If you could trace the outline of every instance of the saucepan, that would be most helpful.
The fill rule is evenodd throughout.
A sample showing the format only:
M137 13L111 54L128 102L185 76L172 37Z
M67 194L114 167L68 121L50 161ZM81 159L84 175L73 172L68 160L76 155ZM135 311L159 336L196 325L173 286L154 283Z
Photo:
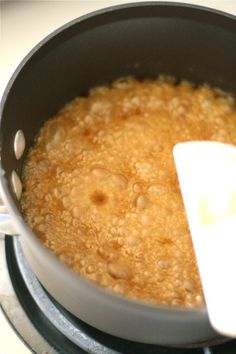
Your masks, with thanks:
M216 334L210 325L206 308L195 309L173 308L166 306L151 305L116 295L102 288L74 273L58 259L43 245L24 220L18 200L21 190L21 172L23 163L42 124L74 97L86 95L90 88L101 84L108 83L117 78L131 75L140 79L156 77L161 74L187 79L197 84L206 83L236 94L236 18L230 15L209 9L185 4L154 2L144 2L111 7L79 18L63 26L41 41L25 58L11 78L3 96L1 107L1 196L4 204L2 216L1 231L8 224L8 233L18 235L25 255L36 276L48 292L65 308L83 321L107 333L126 339L140 342L170 345L184 345L198 343L214 338Z

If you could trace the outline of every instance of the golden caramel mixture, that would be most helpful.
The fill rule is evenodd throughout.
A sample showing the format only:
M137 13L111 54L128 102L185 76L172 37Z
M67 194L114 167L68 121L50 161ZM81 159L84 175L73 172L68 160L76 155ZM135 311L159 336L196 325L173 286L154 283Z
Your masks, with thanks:
M86 98L77 98L70 103L42 128L24 166L23 175L23 192L21 203L26 220L41 240L62 260L76 271L102 286L121 294L148 302L177 306L198 307L204 304L203 294L195 259L172 154L173 145L178 142L190 140L212 140L236 144L236 111L234 99L219 90L214 90L205 85L197 88L183 80L179 85L165 78L140 82L134 79L118 80L110 86L94 88Z

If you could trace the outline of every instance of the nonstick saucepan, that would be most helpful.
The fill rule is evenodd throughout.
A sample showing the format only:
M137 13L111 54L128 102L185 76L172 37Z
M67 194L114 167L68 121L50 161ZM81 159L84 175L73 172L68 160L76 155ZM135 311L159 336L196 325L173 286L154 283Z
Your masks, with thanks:
M105 332L122 338L140 342L170 345L183 345L200 343L213 338L217 335L210 325L206 309L185 309L154 305L150 305L120 297L102 288L74 273L48 250L44 246L26 223L21 213L18 199L21 189L20 175L25 158L42 124L74 97L86 95L90 88L101 84L108 83L117 78L131 75L140 79L155 78L161 74L168 75L189 80L197 84L206 83L236 94L236 20L233 16L216 11L191 5L159 2L143 2L111 7L74 20L60 28L43 40L27 55L12 77L3 96L1 107L1 193L6 213L1 215L1 231L10 222L12 226L11 233L18 234L25 255L34 272L47 291L62 305L73 314L87 323ZM22 144L22 135L25 139L26 145Z

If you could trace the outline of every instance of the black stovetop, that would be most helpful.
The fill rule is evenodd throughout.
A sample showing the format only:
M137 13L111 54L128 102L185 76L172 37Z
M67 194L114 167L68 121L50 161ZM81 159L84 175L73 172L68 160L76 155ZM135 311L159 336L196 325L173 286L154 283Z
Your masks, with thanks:
M49 344L59 353L64 354L80 354L88 352L92 354L102 354L104 348L105 353L118 354L236 354L236 340L226 342L222 344L200 348L173 348L154 345L142 344L121 339L104 333L86 324L71 314L63 308L45 292L46 294L64 317L68 319L70 323L81 331L84 335L88 344L87 349L83 342L83 350L70 340L60 331L56 328L39 307L29 291L26 285L18 266L12 238L7 237L5 241L7 262L12 283L18 298L25 312L35 327ZM95 345L92 343L99 343L99 348Z

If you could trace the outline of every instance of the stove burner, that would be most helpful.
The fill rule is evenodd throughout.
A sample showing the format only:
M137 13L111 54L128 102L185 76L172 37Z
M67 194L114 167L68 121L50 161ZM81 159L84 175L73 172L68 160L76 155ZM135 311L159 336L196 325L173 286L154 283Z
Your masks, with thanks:
M30 268L24 256L18 238L6 237L5 242L5 248L8 271L16 294L19 301L27 316L44 339L55 349L56 353L67 354L78 354L82 353L101 354L236 354L236 341L232 341L215 346L201 348L179 349L153 345L137 343L121 339L104 333L86 324L71 314L55 301L46 291L41 285Z

